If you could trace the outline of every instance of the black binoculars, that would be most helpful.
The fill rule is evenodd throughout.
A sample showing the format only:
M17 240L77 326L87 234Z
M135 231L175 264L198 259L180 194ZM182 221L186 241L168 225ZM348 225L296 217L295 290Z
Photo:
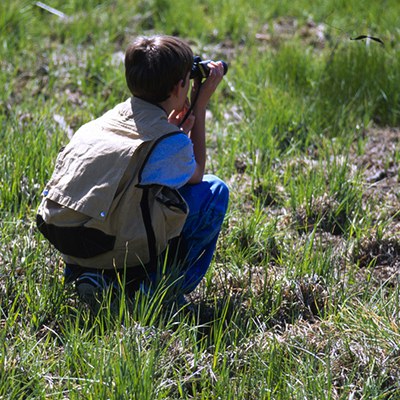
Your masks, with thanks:
M190 79L194 79L199 78L203 79L208 77L210 72L210 68L206 65L212 61L213 60L205 60L203 61L200 56L195 56L193 60L193 63L190 75ZM228 65L223 61L221 61L223 65L224 71L224 75L226 74L228 69Z

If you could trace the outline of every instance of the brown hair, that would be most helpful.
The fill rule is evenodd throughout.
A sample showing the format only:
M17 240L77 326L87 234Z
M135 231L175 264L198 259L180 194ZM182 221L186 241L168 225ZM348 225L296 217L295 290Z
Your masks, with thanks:
M185 80L187 74L190 70L193 63L193 54L191 48L182 40L176 37L158 35L150 37L138 37L127 49L125 55L125 76L128 87L132 94L145 100L154 103L162 102L168 98L173 88L181 79Z

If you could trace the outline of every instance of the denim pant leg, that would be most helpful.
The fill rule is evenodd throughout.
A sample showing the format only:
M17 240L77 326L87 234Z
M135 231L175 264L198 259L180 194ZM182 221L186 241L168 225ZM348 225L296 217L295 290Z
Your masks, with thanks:
M182 268L183 277L182 288L182 293L188 293L194 290L206 273L211 262L215 249L219 233L227 210L229 197L229 190L224 182L215 176L211 175L205 175L201 183L193 185L186 185L178 190L189 206L189 213L181 234L184 240L188 252Z

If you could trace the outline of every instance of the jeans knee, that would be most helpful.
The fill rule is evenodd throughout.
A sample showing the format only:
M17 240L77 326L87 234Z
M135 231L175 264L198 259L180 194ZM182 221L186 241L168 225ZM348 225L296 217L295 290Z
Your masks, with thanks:
M225 182L223 181L219 178L213 175L205 175L204 180L208 181L210 184L212 193L214 198L219 205L224 211L224 213L225 213L228 207L229 199L229 189Z

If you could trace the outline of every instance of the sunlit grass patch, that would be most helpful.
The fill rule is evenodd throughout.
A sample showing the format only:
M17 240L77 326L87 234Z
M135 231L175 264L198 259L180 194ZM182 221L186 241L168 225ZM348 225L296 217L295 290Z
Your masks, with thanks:
M149 399L180 398L272 399L307 398L329 399L360 398L393 399L399 398L399 223L400 102L398 1L357 3L353 0L315 4L308 1L246 2L241 0L177 2L157 1L53 1L46 4L60 11L57 16L32 2L5 0L0 5L0 209L0 398L126 398ZM50 175L58 152L80 125L96 117L127 97L122 60L126 45L135 35L155 33L180 34L203 57L228 61L228 75L209 104L207 169L224 179L230 187L230 210L223 226L212 266L198 289L189 296L192 308L165 307L166 288L162 286L153 298L139 292L130 299L105 296L97 312L93 312L80 302L72 287L64 288L61 257L36 231L34 220L42 189ZM385 45L373 40L349 40L363 34L380 38Z

